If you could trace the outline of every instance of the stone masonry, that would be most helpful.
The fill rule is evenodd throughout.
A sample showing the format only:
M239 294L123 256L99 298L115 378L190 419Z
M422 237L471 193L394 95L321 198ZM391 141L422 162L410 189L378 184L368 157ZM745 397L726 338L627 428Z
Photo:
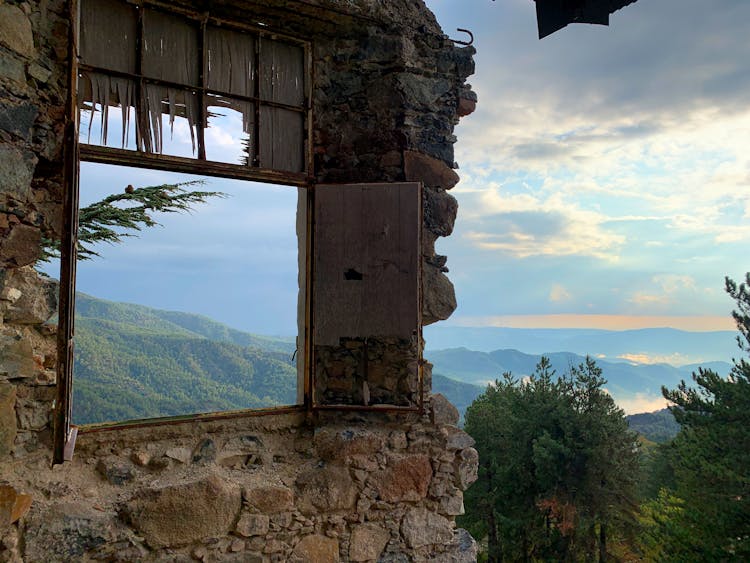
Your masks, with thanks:
M476 478L478 460L472 439L456 427L458 413L443 397L429 395L429 364L425 371L425 413L304 412L80 432L73 461L51 466L57 366L56 327L58 283L35 272L43 239L61 238L69 6L67 0L0 0L0 561L286 561L335 562L473 561L477 550L472 538L453 522L463 509L463 492ZM446 319L456 307L453 286L445 275L446 258L435 254L435 240L452 232L458 204L448 191L458 182L453 155L453 129L459 118L474 111L476 97L464 80L473 73L472 48L453 45L421 0L310 0L306 2L231 0L212 3L217 16L282 30L313 42L313 142L315 181L331 183L419 181L423 183L423 323ZM402 369L398 353L377 356L383 371ZM399 402L396 388L388 402Z

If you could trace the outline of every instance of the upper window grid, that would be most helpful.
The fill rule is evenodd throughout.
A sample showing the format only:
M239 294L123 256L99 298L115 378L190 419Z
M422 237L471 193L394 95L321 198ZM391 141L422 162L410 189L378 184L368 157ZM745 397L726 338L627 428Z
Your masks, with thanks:
M191 139L193 158L209 162L222 162L226 154L242 154L241 166L302 174L308 170L306 123L309 119L307 43L259 30L245 29L204 17L200 19L153 8L127 4L121 0L83 0L80 19L81 43L79 70L79 111L89 111L88 131L82 131L86 140L91 142L91 125L99 110L100 142L91 144L108 145L108 110L119 105L122 113L120 145L124 148L133 141L138 152L150 154L162 154L164 127L172 129L176 118L187 119ZM207 146L205 130L223 117L222 111L241 114L242 149L233 152Z

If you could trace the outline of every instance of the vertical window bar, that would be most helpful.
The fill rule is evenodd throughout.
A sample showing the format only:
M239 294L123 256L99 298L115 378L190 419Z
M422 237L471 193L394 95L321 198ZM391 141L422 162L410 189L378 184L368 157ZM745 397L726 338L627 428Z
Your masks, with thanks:
M144 152L151 153L152 149L148 123L148 116L146 110L146 97L144 80L142 74L143 61L144 15L144 5L140 1L136 6L138 13L136 31L136 40L135 44L136 54L136 74L138 77L137 81L136 112L136 146L139 151Z
M57 344L58 348L57 383L56 407L53 424L54 439L53 450L53 464L59 464L71 457L75 436L71 430L72 408L73 348L75 301L74 297L77 253L78 198L78 109L76 96L78 68L77 64L78 48L77 36L78 14L78 2L70 2L68 62L69 67L64 150L64 168L63 187L64 191L63 214L63 232L60 246L61 254L61 266L59 295Z
M206 78L208 66L207 55L208 50L205 45L206 39L206 29L208 14L207 12L201 20L198 42L198 55L201 61L199 73L199 87L198 91L199 101L199 115L196 134L198 147L198 159L202 160L206 160L205 136L205 130L208 124L207 119Z
M260 34L255 34L256 50L255 48L254 83L254 95L255 99L254 103L255 119L253 137L252 155L249 155L249 160L253 166L258 167L262 166L260 151L260 101L259 103L260 96L261 72L260 66L261 56L261 38Z

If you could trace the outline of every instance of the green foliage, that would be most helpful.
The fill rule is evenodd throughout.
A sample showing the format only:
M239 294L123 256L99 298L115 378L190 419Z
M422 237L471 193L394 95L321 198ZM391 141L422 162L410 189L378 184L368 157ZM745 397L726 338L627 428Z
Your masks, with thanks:
M555 560L594 560L607 550L607 537L621 537L634 530L636 507L635 496L638 467L638 447L635 434L629 431L623 413L603 389L605 382L600 369L590 358L558 379L547 358L543 358L528 381L519 381L508 373L493 384L470 406L466 414L465 430L475 438L480 456L479 480L466 492L467 515L461 521L476 537L488 539L488 561Z
M723 378L711 370L701 369L693 375L694 388L683 382L674 390L662 389L663 394L674 406L670 407L681 428L668 453L674 476L673 490L669 494L679 499L681 510L673 514L668 526L657 520L648 530L649 537L669 537L664 553L663 560L682 561L689 560L750 561L750 364L744 359L735 362L729 377ZM731 280L726 279L726 290L736 302L739 309L732 314L740 331L738 342L742 350L750 352L750 274L746 274L746 283L738 285Z
M161 318L159 311L140 306L113 303L85 296L78 298L83 305L77 312L75 344L73 419L76 424L103 422L294 404L296 400L296 367L291 358L291 352L237 344L228 339L224 341L211 340ZM264 339L237 331L248 341L262 343ZM207 319L200 317L193 324L201 326Z
M100 256L90 246L103 242L114 244L122 242L124 237L136 236L131 231L140 231L144 227L151 227L159 225L152 213L159 212L169 213L190 211L193 204L205 202L208 197L225 197L221 192L197 191L188 191L183 187L204 184L201 180L192 181L139 188L127 187L123 193L113 194L79 210L78 229L78 258L82 260ZM60 256L60 240L43 239L41 260L45 261Z
M629 427L634 431L657 443L664 443L674 438L680 430L680 426L675 419L669 409L666 408L655 412L647 413L641 413L627 416Z

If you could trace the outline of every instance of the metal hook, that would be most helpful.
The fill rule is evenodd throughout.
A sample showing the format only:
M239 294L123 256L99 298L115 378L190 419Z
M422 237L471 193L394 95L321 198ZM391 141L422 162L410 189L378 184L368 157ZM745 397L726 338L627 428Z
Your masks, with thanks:
M470 39L468 42L454 39L451 39L454 43L467 46L471 46L473 44L474 40L474 36L472 32L470 30L461 28L457 28L458 33L459 32L467 33Z

